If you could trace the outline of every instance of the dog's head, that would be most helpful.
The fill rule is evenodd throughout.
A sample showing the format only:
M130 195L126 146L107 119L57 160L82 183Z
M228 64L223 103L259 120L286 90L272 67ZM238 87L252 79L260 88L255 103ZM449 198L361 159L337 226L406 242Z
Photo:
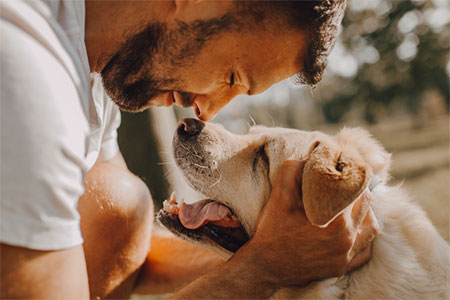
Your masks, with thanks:
M174 233L199 243L226 255L237 250L253 234L258 216L268 200L274 181L283 162L289 159L306 160L302 181L302 195L306 216L313 225L324 226L357 198L367 186L370 178L376 174L385 180L391 157L365 130L357 128L344 128L334 137L318 132L310 132L290 129L255 126L245 135L236 135L229 132L219 125L203 123L194 119L185 119L180 123L173 141L175 159L185 178L193 188L206 195L210 199L190 205L166 201L165 208L159 215L159 220Z

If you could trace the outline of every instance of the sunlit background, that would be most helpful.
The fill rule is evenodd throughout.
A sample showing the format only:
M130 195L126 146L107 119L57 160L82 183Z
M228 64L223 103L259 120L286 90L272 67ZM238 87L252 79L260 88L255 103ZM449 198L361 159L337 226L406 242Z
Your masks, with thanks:
M329 63L323 79L315 88L294 85L292 80L285 80L273 86L262 94L250 97L238 96L214 119L235 133L245 133L251 125L283 126L305 130L321 130L333 134L343 126L364 126L393 154L392 177L391 183L402 183L413 197L426 211L444 238L449 240L450 187L449 168L449 83L450 8L448 0L406 1L378 0L354 0L349 3L337 43L329 59ZM167 147L173 133L174 123L170 109L158 108L137 115L123 114L123 123L119 131L119 142L130 169L143 179L150 187L155 202L158 206L174 188L169 185L166 179L176 173L167 156L170 151ZM191 110L176 109L176 118L193 117Z

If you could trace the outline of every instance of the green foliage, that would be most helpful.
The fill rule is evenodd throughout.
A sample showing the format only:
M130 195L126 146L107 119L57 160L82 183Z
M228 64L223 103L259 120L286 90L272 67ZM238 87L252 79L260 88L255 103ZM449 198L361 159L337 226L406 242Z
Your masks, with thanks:
M326 87L332 90L324 100L322 110L327 121L332 123L339 122L352 105L361 105L365 109L364 116L367 122L372 123L376 122L376 112L380 109L387 111L394 106L414 114L418 114L420 107L420 103L425 91L430 90L438 91L445 100L447 112L449 108L449 80L446 69L449 58L449 35L448 10L440 11L447 8L438 7L431 1L372 1L379 3L374 7L365 9L360 7L354 8L350 3L343 21L343 30L341 36L341 41L344 48L358 63L358 69L351 79L336 72L332 75L331 83Z

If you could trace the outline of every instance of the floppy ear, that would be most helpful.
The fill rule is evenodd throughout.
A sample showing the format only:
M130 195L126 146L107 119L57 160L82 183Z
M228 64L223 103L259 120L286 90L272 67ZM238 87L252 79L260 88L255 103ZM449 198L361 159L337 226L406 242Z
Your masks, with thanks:
M308 219L312 224L322 227L327 225L331 221L360 195L366 187L370 172L358 154L350 147L343 148L337 144L326 141L316 141L309 151L309 157L306 162L304 168L302 182L302 193L305 212Z
M384 148L369 132L362 128L357 127L351 128L345 127L336 136L337 142L342 145L350 145L357 150L360 155L371 169L373 173L386 180L388 176L388 173L391 161L391 156Z

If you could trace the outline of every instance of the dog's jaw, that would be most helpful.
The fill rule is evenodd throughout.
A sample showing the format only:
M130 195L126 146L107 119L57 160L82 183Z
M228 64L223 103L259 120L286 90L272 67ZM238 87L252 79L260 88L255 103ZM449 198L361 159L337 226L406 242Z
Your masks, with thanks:
M210 249L216 252L225 259L227 259L235 252L246 242L248 241L248 236L242 227L237 229L223 227L212 224L206 224L196 229L188 229L182 225L178 216L179 215L174 214L163 209L161 209L157 216L157 220L174 234L193 243Z
M206 124L200 134L193 136L186 136L178 133L174 136L173 143L175 161L190 186L210 198L231 208L236 214L239 220L251 237L254 230L256 220L270 192L270 183L266 173L252 171L250 157L254 155L254 143L259 141L245 139L240 136L231 134L219 126L212 124ZM254 189L247 189L243 183L250 181ZM228 179L222 181L222 176Z

